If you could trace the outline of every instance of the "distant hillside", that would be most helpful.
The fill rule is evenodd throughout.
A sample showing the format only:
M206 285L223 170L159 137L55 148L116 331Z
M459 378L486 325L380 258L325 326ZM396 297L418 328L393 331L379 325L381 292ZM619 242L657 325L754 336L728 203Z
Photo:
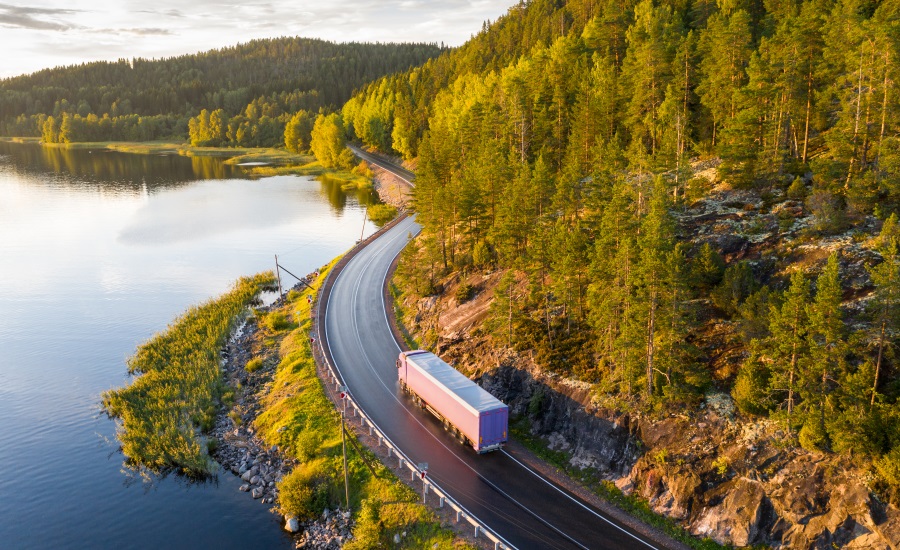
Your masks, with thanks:
M260 114L274 118L303 109L314 112L323 107L337 107L344 103L354 90L381 76L416 66L439 54L442 50L434 44L337 44L320 40L294 37L252 41L232 47L159 60L140 59L93 63L49 69L0 81L0 135L40 135L47 117L55 117L58 123L65 112L86 119L90 116L99 139L150 139L170 134L187 137L187 119L204 109L211 111L222 109L227 116L242 114L253 101ZM133 136L116 136L127 125ZM152 117L141 123L138 117Z

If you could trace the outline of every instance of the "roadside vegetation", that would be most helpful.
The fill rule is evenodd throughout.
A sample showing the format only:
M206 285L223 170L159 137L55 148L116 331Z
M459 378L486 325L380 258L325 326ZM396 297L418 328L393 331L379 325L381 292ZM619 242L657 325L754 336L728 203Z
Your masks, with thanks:
M261 400L262 411L255 421L256 432L268 446L274 445L300 464L278 484L278 503L281 513L308 520L320 517L325 508L345 507L340 419L339 414L329 399L318 375L310 346L311 306L307 299L308 291L291 291L283 307L259 316L263 342L276 348L280 361L275 370L269 392ZM449 530L442 528L434 513L421 503L418 494L401 482L347 431L347 436L355 441L348 441L349 503L356 522L353 540L344 548L396 547L393 536L404 533L399 548L465 548ZM332 264L323 269L311 286L319 290Z
M189 476L202 476L214 473L216 469L203 434L212 428L220 406L231 402L234 393L223 383L219 362L219 351L240 320L242 314L263 290L272 288L274 277L270 272L239 280L231 291L218 298L190 309L167 328L140 346L127 363L129 374L137 376L128 386L103 392L102 405L107 414L121 422L118 437L129 467L158 474L176 470Z

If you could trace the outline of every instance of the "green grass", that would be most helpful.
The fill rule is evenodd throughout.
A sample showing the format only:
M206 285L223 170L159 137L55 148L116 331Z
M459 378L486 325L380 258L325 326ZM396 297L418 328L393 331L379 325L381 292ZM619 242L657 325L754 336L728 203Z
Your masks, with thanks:
M267 445L276 445L284 452L301 462L279 485L279 506L282 513L296 515L301 518L319 517L325 507L344 507L344 495L341 436L339 415L330 401L318 376L309 341L311 307L305 299L294 299L279 310L286 316L299 320L298 327L277 331L280 362L276 369L271 391L262 401L262 411L255 421L257 431ZM353 541L345 548L394 547L393 534L407 532L399 548L458 548L460 544L451 531L441 528L435 514L428 508L418 503L419 496L395 477L371 452L358 444L366 460L348 443L348 469L350 480L350 506L355 514L356 524ZM333 264L320 270L320 277L311 285L318 290ZM373 466L377 476L373 476L366 462Z
M380 227L386 224L395 218L397 214L397 210L395 207L385 204L374 204L369 206L367 210L369 219L377 226Z
M647 501L635 495L626 495L611 482L606 480L598 480L593 471L573 468L569 463L569 453L549 449L541 439L531 434L524 419L511 425L510 434L537 456L558 468L587 487L597 495L641 521L658 529L674 539L684 543L697 550L718 550L732 548L721 545L709 538L700 539L692 535L673 519L658 514L651 509Z
M223 382L218 360L218 354L241 315L261 290L272 285L274 277L271 272L240 279L231 291L218 298L191 308L164 331L140 346L127 363L129 373L137 376L130 385L102 393L102 406L109 415L121 421L118 438L130 466L159 473L174 469L191 476L201 476L213 473L217 469L201 433L212 428L219 405L230 398L231 392Z

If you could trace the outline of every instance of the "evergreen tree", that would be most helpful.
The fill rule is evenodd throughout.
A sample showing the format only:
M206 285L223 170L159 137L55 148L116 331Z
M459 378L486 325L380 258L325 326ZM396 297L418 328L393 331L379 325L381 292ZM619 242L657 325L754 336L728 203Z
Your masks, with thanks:
M809 285L803 273L799 270L792 273L789 289L784 293L783 302L780 307L773 305L770 309L769 337L766 347L767 353L772 362L770 384L771 391L780 396L779 404L786 412L789 425L798 400L797 389L799 382L801 365L808 359L808 321L807 304L809 300Z

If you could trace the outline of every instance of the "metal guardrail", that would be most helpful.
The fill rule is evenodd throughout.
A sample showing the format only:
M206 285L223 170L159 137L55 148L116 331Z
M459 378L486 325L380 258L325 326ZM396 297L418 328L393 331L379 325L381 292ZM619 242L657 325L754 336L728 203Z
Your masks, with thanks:
M438 484L423 477L423 501L429 491L434 493L439 499L439 507L449 506L456 514L457 523L464 520L473 526L475 539L482 535L493 543L495 550L505 549L516 550L514 546L507 542L489 528L446 493ZM370 436L377 437L379 448L383 445L387 448L389 460L395 454L398 460L398 467L410 469L411 481L415 479L420 472L417 464L411 461L381 430L364 412L350 393L346 391L345 403L349 404L353 417L359 417L361 424L368 427ZM327 366L336 390L344 386L343 382L330 361L326 359ZM326 358L324 346L320 341L321 351Z
M483 536L493 542L495 550L505 549L517 550L515 546L506 541L455 500L436 483L423 476L423 500L430 490L439 498L439 507L449 506L456 514L457 523L464 520L474 527L474 537ZM418 465L410 460L365 413L347 389L345 400L349 404L354 416L359 416L362 424L368 427L370 435L378 438L378 445L387 447L389 459L396 454L399 467L409 469L413 478L419 473ZM325 348L323 334L324 318L321 314L322 300L317 299L315 304L316 312L315 316L319 348L321 356L334 384L338 388L344 385L340 372L333 363L329 350ZM325 291L326 298L330 296L330 291L335 273L339 273L352 257L373 240L404 219L400 218L396 222L389 224L351 249L328 274L321 288Z

